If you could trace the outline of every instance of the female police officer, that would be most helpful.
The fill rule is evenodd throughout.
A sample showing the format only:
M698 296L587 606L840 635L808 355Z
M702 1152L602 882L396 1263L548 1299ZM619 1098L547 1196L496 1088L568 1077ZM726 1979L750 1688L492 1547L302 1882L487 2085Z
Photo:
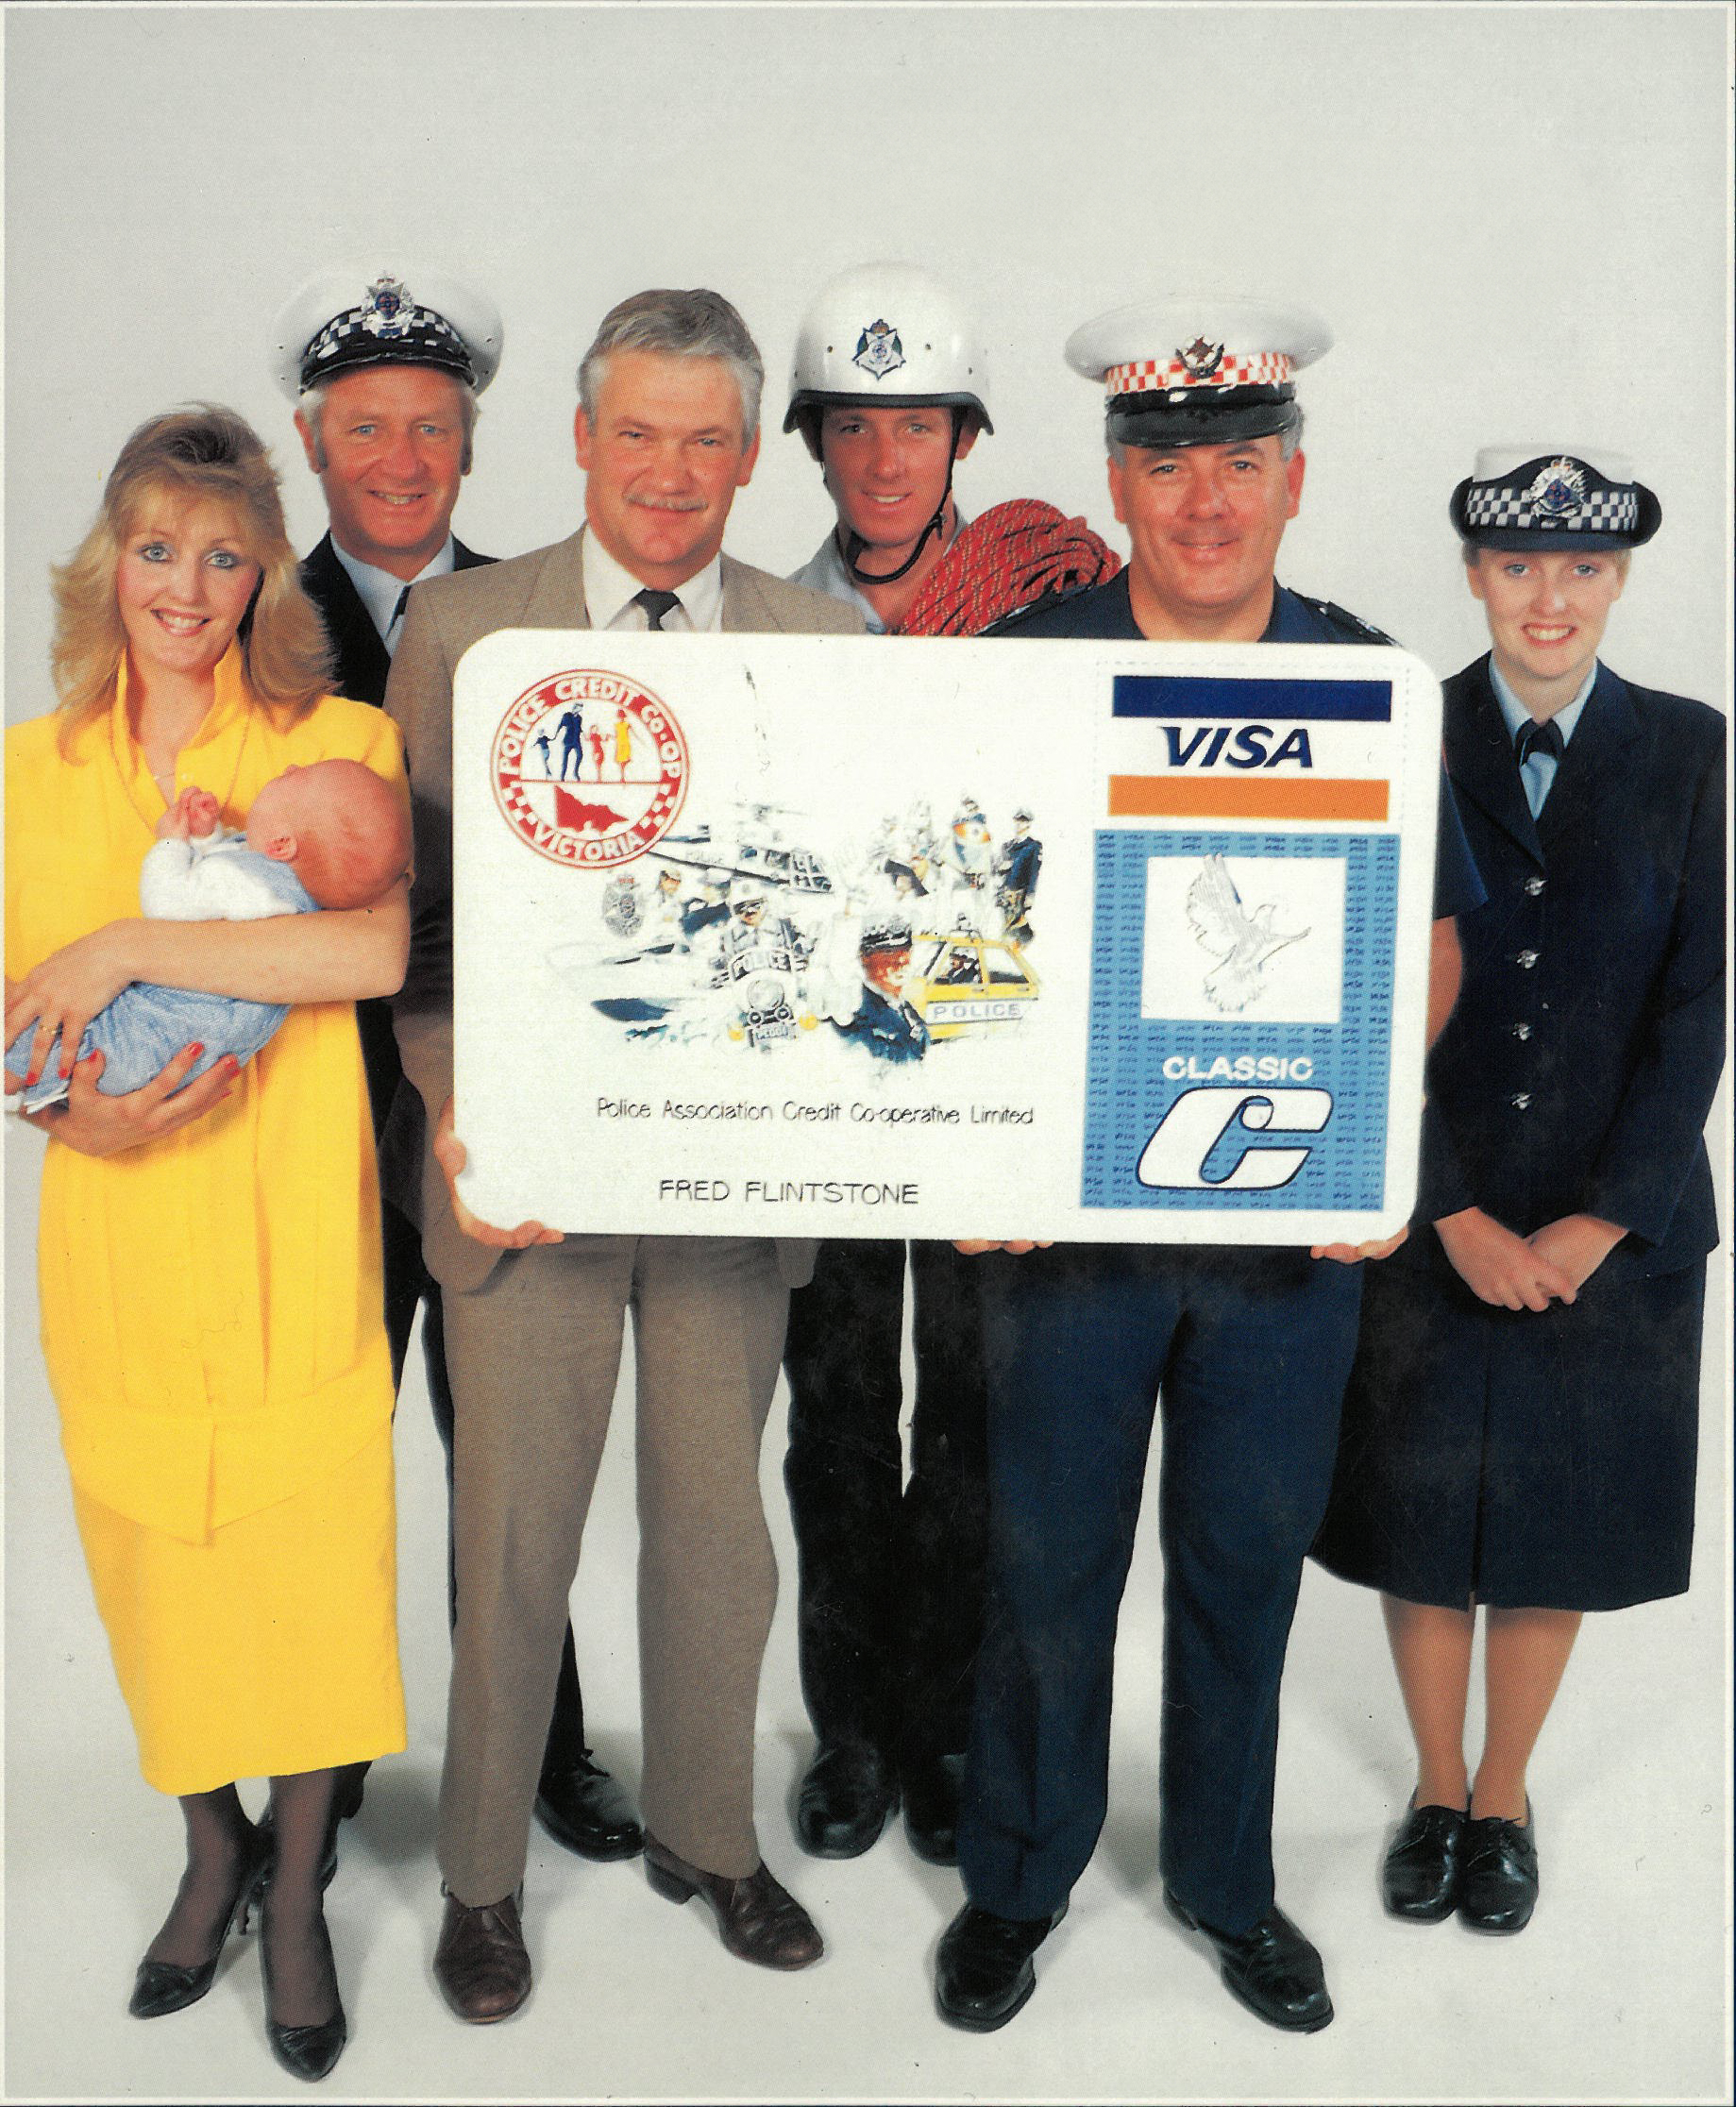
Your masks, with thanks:
M1724 720L1705 705L1624 682L1596 658L1633 549L1657 531L1659 501L1617 459L1533 447L1486 450L1451 499L1472 594L1484 604L1493 649L1445 685L1446 764L1489 899L1459 921L1465 970L1459 1003L1429 1058L1431 1114L1417 1222L1433 1225L1367 1280L1358 1356L1346 1400L1334 1496L1315 1553L1335 1572L1378 1589L1420 1761L1417 1789L1382 1869L1388 1910L1429 1922L1457 1911L1476 1930L1513 1933L1529 1920L1539 1887L1525 1769L1584 1613L1682 1593L1689 1577L1705 1256L1717 1239L1703 1128L1721 1070L1723 1041ZM1476 1604L1486 1608L1487 1724L1481 1760L1468 1783L1462 1739Z

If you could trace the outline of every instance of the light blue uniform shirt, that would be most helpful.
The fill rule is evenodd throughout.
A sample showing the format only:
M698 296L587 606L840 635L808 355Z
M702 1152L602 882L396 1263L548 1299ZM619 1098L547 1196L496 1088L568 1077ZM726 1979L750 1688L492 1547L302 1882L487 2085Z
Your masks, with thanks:
M1542 811L1559 765L1554 755L1533 750L1520 770L1529 808L1534 818ZM1490 666L1492 684L1511 741L1516 739L1523 727L1533 720L1529 712L1509 688L1492 655ZM1570 742L1596 677L1597 666L1595 659L1575 699L1553 718L1564 747Z
M390 656L401 632L403 597L412 586L454 571L456 559L454 537L449 531L444 547L415 577L409 582L352 555L332 537L332 551L352 582Z

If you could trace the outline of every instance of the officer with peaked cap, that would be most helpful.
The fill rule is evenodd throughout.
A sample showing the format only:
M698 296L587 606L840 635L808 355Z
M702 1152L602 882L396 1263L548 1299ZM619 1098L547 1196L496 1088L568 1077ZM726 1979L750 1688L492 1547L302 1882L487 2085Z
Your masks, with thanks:
M291 296L273 326L273 356L277 383L295 405L295 426L326 499L329 530L301 565L301 582L325 620L342 694L379 706L413 585L495 561L459 543L449 525L463 478L470 471L478 396L496 375L504 338L498 312L483 295L450 278L401 264L395 268L324 272ZM446 1363L441 1290L424 1264L419 1229L420 1100L404 1085L389 1002L359 1003L358 1016L380 1153L386 1320L396 1380L419 1305L430 1396L450 1471L453 1408ZM615 1779L594 1763L587 1746L571 1627L567 1627L537 1807L545 1826L559 1841L593 1859L631 1857L640 1846L637 1820ZM353 1813L362 1792L360 1773L340 1805Z
M1275 1905L1271 1835L1280 1680L1304 1559L1325 1503L1361 1293L1357 1258L1383 1256L1393 1245L1304 1249L1138 1244L1011 1249L982 1259L989 1395L990 1610L979 1669L958 1841L968 1903L939 1942L935 1990L943 2016L977 2031L1005 2024L1034 1990L1033 1957L1093 1852L1105 1812L1114 1644L1155 1410L1163 1415L1158 1525L1166 1571L1158 1847L1168 1908L1214 1947L1225 1986L1259 2017L1286 2031L1316 2031L1334 2016L1319 1953ZM1277 585L1273 571L1284 527L1299 507L1305 467L1293 376L1328 346L1325 326L1308 312L1241 300L1160 300L1122 309L1080 329L1066 348L1070 364L1106 386L1110 496L1131 539L1130 567L1111 582L1015 616L994 633L1012 636L1375 643L1387 640L1351 615ZM1444 802L1430 997L1431 1026L1450 1008L1458 974L1453 917L1482 898L1450 804Z
M812 1282L793 1295L785 1360L791 1398L786 1476L799 1557L801 1686L818 1745L798 1796L794 1826L805 1850L836 1859L866 1851L902 1799L912 1847L935 1863L954 1860L958 1785L981 1622L985 1516L983 1375L977 1270L944 1241L848 1239L822 1244ZM946 285L919 265L878 261L841 272L816 294L798 330L784 431L798 430L820 469L836 518L816 554L793 578L859 609L873 634L974 634L1028 602L1113 575L1119 560L1088 528L1037 500L1013 500L967 521L953 496L953 471L991 426L986 350L980 327ZM904 1472L902 1354L907 1251L913 1309L915 1395Z
M1685 1591L1691 1572L1705 1259L1719 1239L1704 1130L1725 1056L1725 720L1716 709L1623 680L1599 656L1606 624L1627 581L1630 552L1658 530L1659 500L1613 453L1536 445L1484 449L1449 508L1492 648L1443 686L1446 763L1490 898L1464 924L1465 993L1429 1059L1430 1128L1409 1244L1367 1284L1360 1344L1347 1392L1333 1497L1315 1554L1340 1576L1377 1589L1418 1747L1417 1786L1381 1869L1384 1898L1393 1915L1511 1934L1528 1923L1540 1889L1526 1766L1585 1613L1656 1600ZM1478 1607L1484 1622L1486 1695L1480 1760L1467 1770L1464 1702Z

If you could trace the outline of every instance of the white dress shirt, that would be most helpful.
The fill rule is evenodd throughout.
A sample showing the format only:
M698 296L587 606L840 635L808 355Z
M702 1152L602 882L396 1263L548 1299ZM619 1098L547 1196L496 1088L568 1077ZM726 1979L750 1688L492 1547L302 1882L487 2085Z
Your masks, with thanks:
M581 544L582 581L585 603L594 630L644 631L650 627L645 608L634 603L636 595L646 588L643 582L615 561L594 531L586 528ZM722 592L720 556L716 556L701 570L674 589L678 605L666 613L661 626L666 632L717 632L721 630Z

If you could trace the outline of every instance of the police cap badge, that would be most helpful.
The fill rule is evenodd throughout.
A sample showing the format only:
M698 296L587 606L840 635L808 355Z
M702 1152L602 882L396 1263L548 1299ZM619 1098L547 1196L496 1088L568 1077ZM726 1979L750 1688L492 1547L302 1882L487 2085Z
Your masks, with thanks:
M1626 459L1599 447L1594 460L1585 452L1521 445L1486 447L1477 453L1474 474L1458 484L1448 505L1453 525L1464 542L1499 550L1549 552L1576 549L1614 549L1640 546L1653 537L1661 520L1660 505L1653 492L1636 480Z
M274 374L280 388L293 401L308 389L351 369L381 363L416 364L447 371L479 393L488 385L498 364L504 336L499 314L486 296L452 278L406 266L386 270L354 268L327 272L297 290L277 316L272 336Z
M1300 424L1292 376L1330 348L1332 335L1323 321L1309 310L1232 297L1205 298L1179 296L1141 301L1098 316L1073 332L1064 353L1073 369L1105 385L1107 435L1112 441L1155 448L1233 443L1289 431Z

